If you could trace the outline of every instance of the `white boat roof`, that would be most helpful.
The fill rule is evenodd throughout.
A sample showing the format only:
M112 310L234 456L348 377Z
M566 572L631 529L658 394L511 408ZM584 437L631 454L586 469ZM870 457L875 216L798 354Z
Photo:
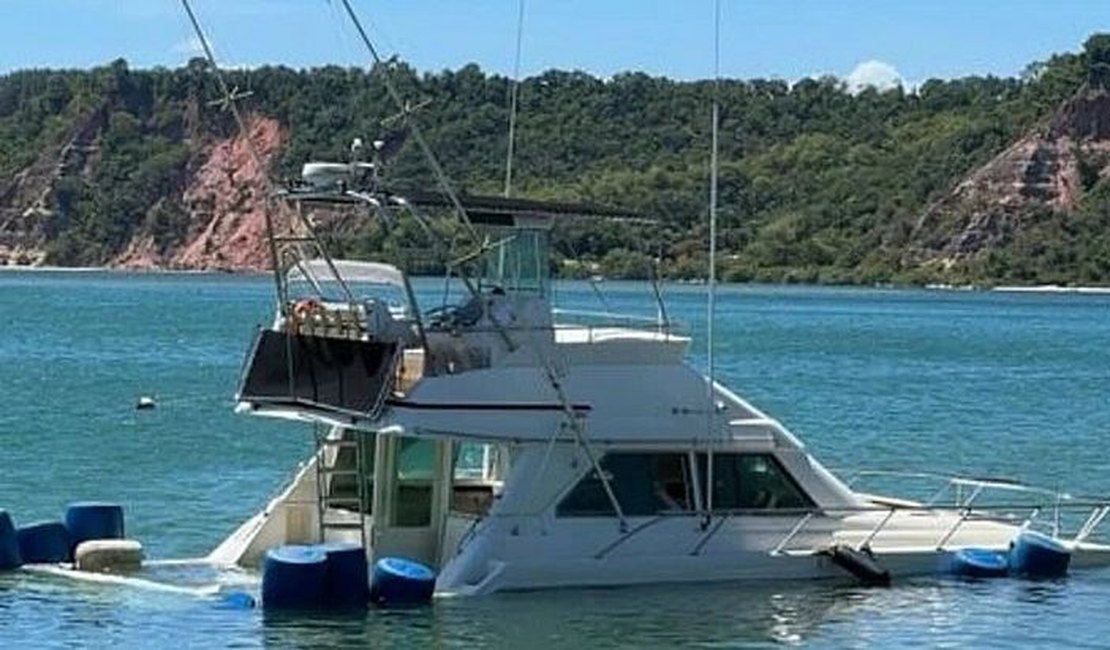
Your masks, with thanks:
M403 272L396 267L387 263L348 260L333 260L332 264L344 281L366 283L381 284L401 287L405 287L405 278ZM320 259L313 259L292 268L287 275L288 281L306 281L305 272L311 277L319 281L327 281L334 278L326 260Z

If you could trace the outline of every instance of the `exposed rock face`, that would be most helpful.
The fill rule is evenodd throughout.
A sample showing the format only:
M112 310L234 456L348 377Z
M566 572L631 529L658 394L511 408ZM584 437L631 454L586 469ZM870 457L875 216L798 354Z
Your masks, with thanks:
M960 259L1005 243L1014 231L1044 208L1065 213L1075 209L1086 186L1110 173L1110 92L1083 88L1058 110L1043 127L1019 140L957 185L951 193L927 209L916 223L903 262L906 266L929 263L947 266Z
M180 180L180 194L162 198L148 210L145 218L121 253L104 262L107 266L139 269L258 270L269 268L269 250L265 235L266 173L285 141L282 128L276 120L259 116L248 117L248 130L262 169L256 164L243 135L202 144L193 155ZM106 110L103 106L78 123L58 147L45 150L36 161L0 187L0 265L36 266L44 263L53 218L52 195L57 182L67 175L87 176L96 159L97 143L106 125ZM157 212L168 208L186 214L188 223L184 240L167 247L158 243L153 233Z
M138 269L164 268L210 270L261 270L269 268L269 252L265 235L266 171L282 147L283 133L278 121L253 115L248 121L249 136L263 169L259 169L249 150L247 139L241 134L233 138L214 142L202 149L190 171L180 200L189 217L190 227L186 240L176 248L161 252L148 228L141 230L122 254L112 261L113 266Z
M77 121L57 147L44 150L30 166L20 171L6 183L0 182L0 265L41 265L46 257L45 247L49 236L50 224L54 216L51 204L51 198L55 184L65 175L86 176L95 156L95 143L106 124L107 115L106 106L101 106Z

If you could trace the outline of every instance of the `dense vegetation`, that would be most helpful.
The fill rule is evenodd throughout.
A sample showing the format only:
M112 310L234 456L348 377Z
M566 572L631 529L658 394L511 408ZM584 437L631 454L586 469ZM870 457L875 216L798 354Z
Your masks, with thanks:
M901 249L918 214L968 173L1047 116L1086 81L1110 78L1110 37L1092 37L1083 53L1059 55L1030 66L1020 78L972 77L949 81L929 80L914 91L869 89L852 95L839 79L725 81L721 85L721 222L722 274L727 279L841 282L928 281L917 269L902 268ZM651 228L619 222L571 222L558 230L559 251L582 264L561 268L617 276L644 276L657 255L668 277L703 275L712 82L678 82L633 72L602 80L580 72L550 71L524 81L520 90L515 193L520 196L590 200L632 208L662 221ZM158 244L168 247L183 238L189 222L177 199L200 143L233 132L229 114L209 102L216 96L213 81L200 60L179 69L130 70L122 60L90 71L22 71L0 77L0 195L7 180L91 124L99 129L98 148L86 174L65 177L53 188L50 259L57 264L97 264L121 249L140 223L153 224ZM380 120L395 113L377 72L328 67L309 70L266 67L231 73L231 83L250 94L245 107L283 122L290 137L274 175L291 177L307 159L344 159L352 137L374 138L384 132ZM504 171L509 80L469 65L457 70L424 75L395 62L387 72L411 101L431 100L418 117L450 178L468 192L500 192ZM1007 264L969 266L970 281L1069 279L1070 261L1110 255L1104 231L1110 191L1096 176L1076 217L1056 215L1052 258L1024 239L994 256ZM339 242L348 254L400 254L419 234L362 222ZM429 182L427 168L414 145L407 143L389 169L389 181L399 186ZM1085 281L1110 281L1107 273Z

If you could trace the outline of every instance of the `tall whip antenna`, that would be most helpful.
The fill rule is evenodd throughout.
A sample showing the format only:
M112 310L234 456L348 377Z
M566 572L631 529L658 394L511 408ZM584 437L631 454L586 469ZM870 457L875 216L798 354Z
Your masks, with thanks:
M707 461L707 493L706 497L707 515L713 511L713 447L712 442L715 438L716 403L715 394L714 325L715 317L716 259L717 237L719 96L720 78L720 38L721 4L720 0L714 0L714 76L712 96L710 178L709 217L709 264L707 288L707 418L708 437L710 442Z
M520 71L522 55L522 39L524 22L525 0L519 0L514 68L510 94L510 107L508 131L508 140L504 194L507 199L511 196L515 133L520 81Z

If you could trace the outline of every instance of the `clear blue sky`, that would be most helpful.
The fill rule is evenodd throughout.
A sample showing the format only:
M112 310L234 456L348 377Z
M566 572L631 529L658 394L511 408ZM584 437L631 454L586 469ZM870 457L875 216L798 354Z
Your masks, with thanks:
M790 80L809 75L829 73L845 77L863 61L884 61L910 82L977 74L1017 75L1028 62L1062 51L1075 51L1092 31L1110 31L1110 0L723 0L722 75L730 77L776 77ZM686 79L712 76L712 0L526 0L522 71L527 75L551 68L581 69L600 76L631 70ZM192 54L191 32L177 0L0 0L0 72L29 67L88 67L123 56L135 67L183 64ZM513 66L518 0L354 0L355 6L385 53L396 53L423 71L457 68L473 60L485 69L509 74ZM193 0L223 63L237 65L280 63L299 67L326 63L363 64L367 60L336 0Z

